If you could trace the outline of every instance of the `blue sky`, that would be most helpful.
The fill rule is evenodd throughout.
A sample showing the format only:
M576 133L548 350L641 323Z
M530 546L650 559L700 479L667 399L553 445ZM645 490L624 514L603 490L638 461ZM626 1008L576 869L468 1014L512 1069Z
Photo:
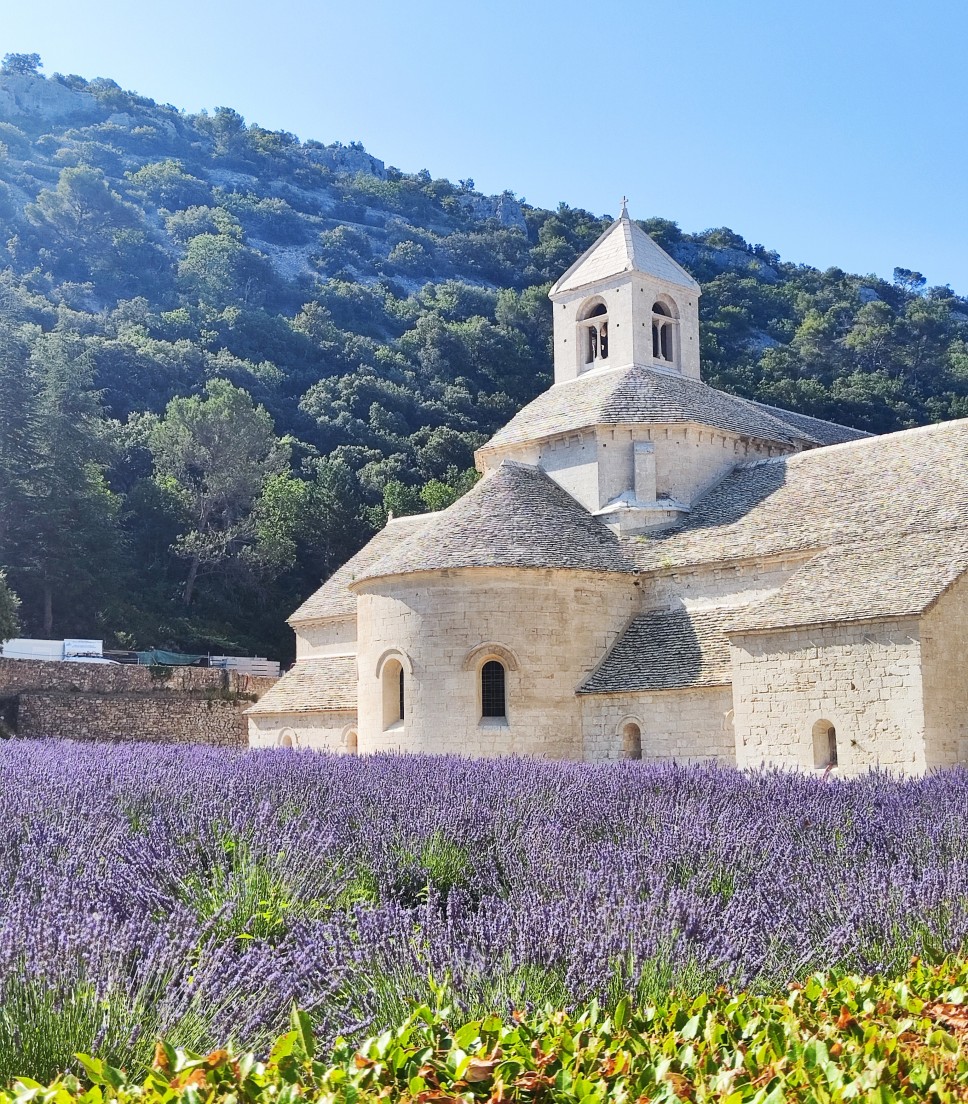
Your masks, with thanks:
M329 142L359 140L375 155L409 172L424 168L453 180L470 177L483 192L513 191L539 207L560 202L616 215L623 193L635 218L662 215L690 231L724 225L796 262L887 276L897 264L968 295L968 140L968 4L959 0L624 0L517 0L472 4L423 0L239 0L45 1L6 0L0 28L0 52L39 52L47 71L111 77L123 86L190 111L229 105L259 125Z

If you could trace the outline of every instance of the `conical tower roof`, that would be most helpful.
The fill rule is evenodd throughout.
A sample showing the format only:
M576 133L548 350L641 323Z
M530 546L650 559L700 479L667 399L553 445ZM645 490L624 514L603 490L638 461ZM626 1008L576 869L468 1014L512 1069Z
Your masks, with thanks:
M561 293L579 290L628 272L639 272L700 294L700 286L687 271L659 246L631 219L623 205L622 213L564 274L550 290L549 295L553 298Z
M419 530L361 573L350 589L369 579L447 569L502 567L525 568L556 568L597 572L628 573L633 569L617 537L539 468L507 460L449 508L431 516Z

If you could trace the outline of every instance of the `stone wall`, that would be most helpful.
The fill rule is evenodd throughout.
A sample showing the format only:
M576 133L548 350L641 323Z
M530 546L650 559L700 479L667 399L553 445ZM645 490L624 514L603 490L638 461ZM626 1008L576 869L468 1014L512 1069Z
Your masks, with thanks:
M749 605L765 599L786 582L794 572L815 554L812 550L807 553L785 557L775 556L758 560L737 561L729 564L713 563L681 568L665 569L642 579L643 599L649 608L682 605L689 609Z
M925 704L925 749L926 765L930 768L968 762L968 575L951 587L923 618L921 630L923 673Z
M306 712L286 714L256 715L249 717L248 742L250 747L289 747L327 751L344 754L354 754L358 751L357 738L356 712L352 710L339 711L335 710L324 712Z
M294 625L296 640L296 661L313 657L344 654L355 650L357 630L355 614L347 618L335 618L313 622L300 622Z
M926 769L919 624L914 618L903 620L805 627L780 632L734 635L731 640L737 758L740 766L756 766L762 763L809 770L817 769L813 731L821 721L835 728L838 754L838 774L854 774L878 767L916 774Z
M227 694L247 693L262 696L276 680L268 677L246 675L237 672L195 667L153 667L124 664L57 662L0 658L0 697L28 690L42 690L95 693L175 691L180 692L223 692Z
M248 733L243 711L274 683L274 679L204 668L154 668L125 665L96 664L0 659L0 705L6 722L20 738L55 738L128 740L246 746Z
M713 759L728 763L735 763L736 752L732 721L732 693L730 685L626 694L583 695L580 700L583 717L584 755L585 760L605 760L626 758L623 748L623 730L628 723L637 724L641 734L641 757L644 762L692 762Z
M359 751L401 750L487 757L512 754L581 759L581 718L575 690L625 626L636 602L636 593L629 576L552 570L473 569L421 574L364 583L358 592L359 634ZM507 719L481 718L480 667L500 651L478 650L483 644L502 649L513 659L506 664ZM396 658L405 669L405 717L403 723L385 724L384 691L380 671L389 658Z

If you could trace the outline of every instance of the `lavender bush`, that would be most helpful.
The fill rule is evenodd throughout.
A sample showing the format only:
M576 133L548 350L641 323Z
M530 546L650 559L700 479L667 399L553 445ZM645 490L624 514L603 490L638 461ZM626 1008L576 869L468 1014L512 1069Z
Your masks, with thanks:
M771 989L818 968L896 972L915 954L933 957L968 945L968 771L904 781L874 776L850 782L720 769L382 756L358 759L285 751L234 753L211 749L46 742L0 743L0 1079L14 1072L48 1078L81 1049L133 1068L149 1060L156 1035L200 1050L231 1038L256 1049L284 1027L293 999L312 1014L324 1044L389 1025L446 980L461 1011L545 1003L574 1005L595 997L608 1005L627 992L641 999L673 985L690 989L716 984Z

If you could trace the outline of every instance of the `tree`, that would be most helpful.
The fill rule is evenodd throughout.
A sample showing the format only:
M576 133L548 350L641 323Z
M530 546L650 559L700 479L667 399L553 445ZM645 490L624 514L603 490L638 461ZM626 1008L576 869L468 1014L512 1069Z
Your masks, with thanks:
M13 499L9 517L1 535L0 555L9 569L29 619L50 637L56 617L75 629L86 626L90 632L97 611L103 611L117 579L117 560L120 550L117 527L118 500L105 483L104 473L110 454L102 411L93 384L94 364L78 338L60 333L34 335L28 361L23 367L27 386L21 389L25 428L19 437L0 430L7 459L15 478L5 491ZM30 464L20 469L16 457L29 448Z
M178 274L179 283L186 295L216 307L239 304L251 305L261 301L273 274L266 258L248 248L235 238L222 234L205 233L192 238L188 245L186 255L179 265Z
M125 173L126 177L132 187L165 208L175 210L206 204L211 196L210 186L200 179L186 172L179 161L172 159L146 164L136 171Z
M926 278L919 272L901 267L895 267L893 270L893 281L897 286L910 293L919 293L926 283Z
M191 606L200 574L224 572L233 565L244 565L243 551L256 543L255 507L269 480L287 470L290 448L276 439L272 419L264 407L254 405L249 393L218 378L206 386L206 397L174 398L149 438L157 479L181 497L188 522L173 551L189 563L182 593L183 605Z
M20 629L19 625L18 612L20 604L19 600L6 584L6 577L4 572L0 570L0 644L16 636Z
M35 456L36 436L38 428L37 387L29 367L29 352L26 344L10 326L0 323L0 563L8 559L25 515L25 498Z
M6 53L0 65L0 75L37 75L39 70L42 66L41 58L38 53Z
M62 169L55 189L41 190L35 203L27 206L25 213L33 224L54 234L72 250L85 247L90 240L116 228L134 226L138 220L137 210L125 202L111 187L103 171L86 165Z

